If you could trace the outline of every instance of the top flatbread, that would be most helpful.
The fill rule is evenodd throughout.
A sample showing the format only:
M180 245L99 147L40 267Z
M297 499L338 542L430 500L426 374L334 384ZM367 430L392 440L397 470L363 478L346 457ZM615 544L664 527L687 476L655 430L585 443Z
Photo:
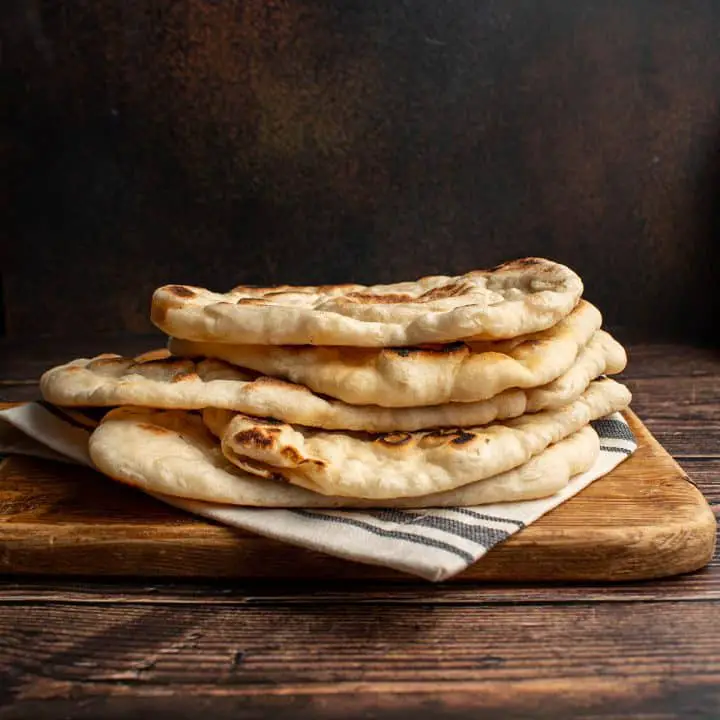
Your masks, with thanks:
M572 311L582 294L583 286L579 277L567 267L545 259L526 258L501 265L489 271L474 271L457 277L433 276L410 282L374 286L344 285L302 287L286 286L260 288L238 287L224 294L186 285L169 285L159 288L153 295L151 317L153 322L169 335L194 341L271 345L285 344L336 345L363 347L409 346L425 343L444 343L466 338L505 339L542 330L552 326Z
M380 349L371 348L263 346L204 343L172 339L169 346L174 354L185 357L213 357L272 376L284 378L308 387L314 391L356 405L376 405L384 407L423 407L447 403L474 402L491 398L509 388L532 388L551 382L567 371L594 336L602 321L600 311L582 299L572 313L551 328L539 333L511 340L491 342L463 342L439 347ZM624 352L613 354L624 367ZM605 372L618 372L624 368L620 367Z

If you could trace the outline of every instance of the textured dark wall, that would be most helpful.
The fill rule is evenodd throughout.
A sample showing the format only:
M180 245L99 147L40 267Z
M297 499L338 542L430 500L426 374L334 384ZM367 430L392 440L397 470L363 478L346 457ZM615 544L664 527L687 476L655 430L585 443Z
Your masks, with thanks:
M588 296L602 307L609 322L656 335L712 333L710 274L718 268L720 162L720 3L709 0L560 1L396 0L4 0L3 111L0 152L12 182L3 202L5 218L2 257L6 333L11 336L148 328L147 307L152 287L169 281L222 288L241 283L388 281L439 272L454 273L534 253L570 263L585 277Z

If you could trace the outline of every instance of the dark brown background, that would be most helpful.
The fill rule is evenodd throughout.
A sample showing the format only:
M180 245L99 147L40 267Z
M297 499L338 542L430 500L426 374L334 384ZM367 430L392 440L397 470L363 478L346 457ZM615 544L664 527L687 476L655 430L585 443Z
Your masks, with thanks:
M148 330L147 307L153 286L167 282L205 284L220 290L238 283L387 281L438 272L454 273L534 253L572 264L586 279L587 296L602 307L611 326L623 325L621 336L710 338L716 322L710 275L718 266L720 167L720 3L711 0L553 1L388 0L6 0L2 5L3 40L1 154L10 181L4 197L2 265L5 334L11 337Z

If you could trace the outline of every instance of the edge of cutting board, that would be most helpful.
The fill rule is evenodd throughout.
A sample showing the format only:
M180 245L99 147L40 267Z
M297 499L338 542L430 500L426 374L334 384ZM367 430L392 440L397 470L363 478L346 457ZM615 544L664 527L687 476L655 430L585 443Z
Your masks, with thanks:
M410 581L416 579L391 570L345 561L212 523L169 507L134 490L108 480L92 470L13 455L0 464L0 573L66 576L269 579L283 580L341 579ZM626 416L640 444L636 453L605 477L491 551L479 562L454 579L458 581L622 581L656 578L694 571L706 565L713 556L716 538L716 520L703 496L632 411L627 411Z

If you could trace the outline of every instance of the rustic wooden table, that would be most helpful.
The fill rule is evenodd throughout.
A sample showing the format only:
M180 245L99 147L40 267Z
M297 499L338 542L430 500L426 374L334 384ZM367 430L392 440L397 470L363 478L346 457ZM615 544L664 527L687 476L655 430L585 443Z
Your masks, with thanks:
M195 717L350 718L475 717L720 718L720 565L716 558L709 568L693 575L662 581L615 586L431 586L423 582L406 585L198 585L3 578L0 587L0 718ZM630 347L630 365L625 377L634 394L634 409L704 492L716 511L720 508L720 355L714 351L681 346L642 345ZM0 345L0 401L35 398L37 374L60 359L121 347L119 351L148 349L147 339L107 339L102 344L89 340L38 349L38 342Z

